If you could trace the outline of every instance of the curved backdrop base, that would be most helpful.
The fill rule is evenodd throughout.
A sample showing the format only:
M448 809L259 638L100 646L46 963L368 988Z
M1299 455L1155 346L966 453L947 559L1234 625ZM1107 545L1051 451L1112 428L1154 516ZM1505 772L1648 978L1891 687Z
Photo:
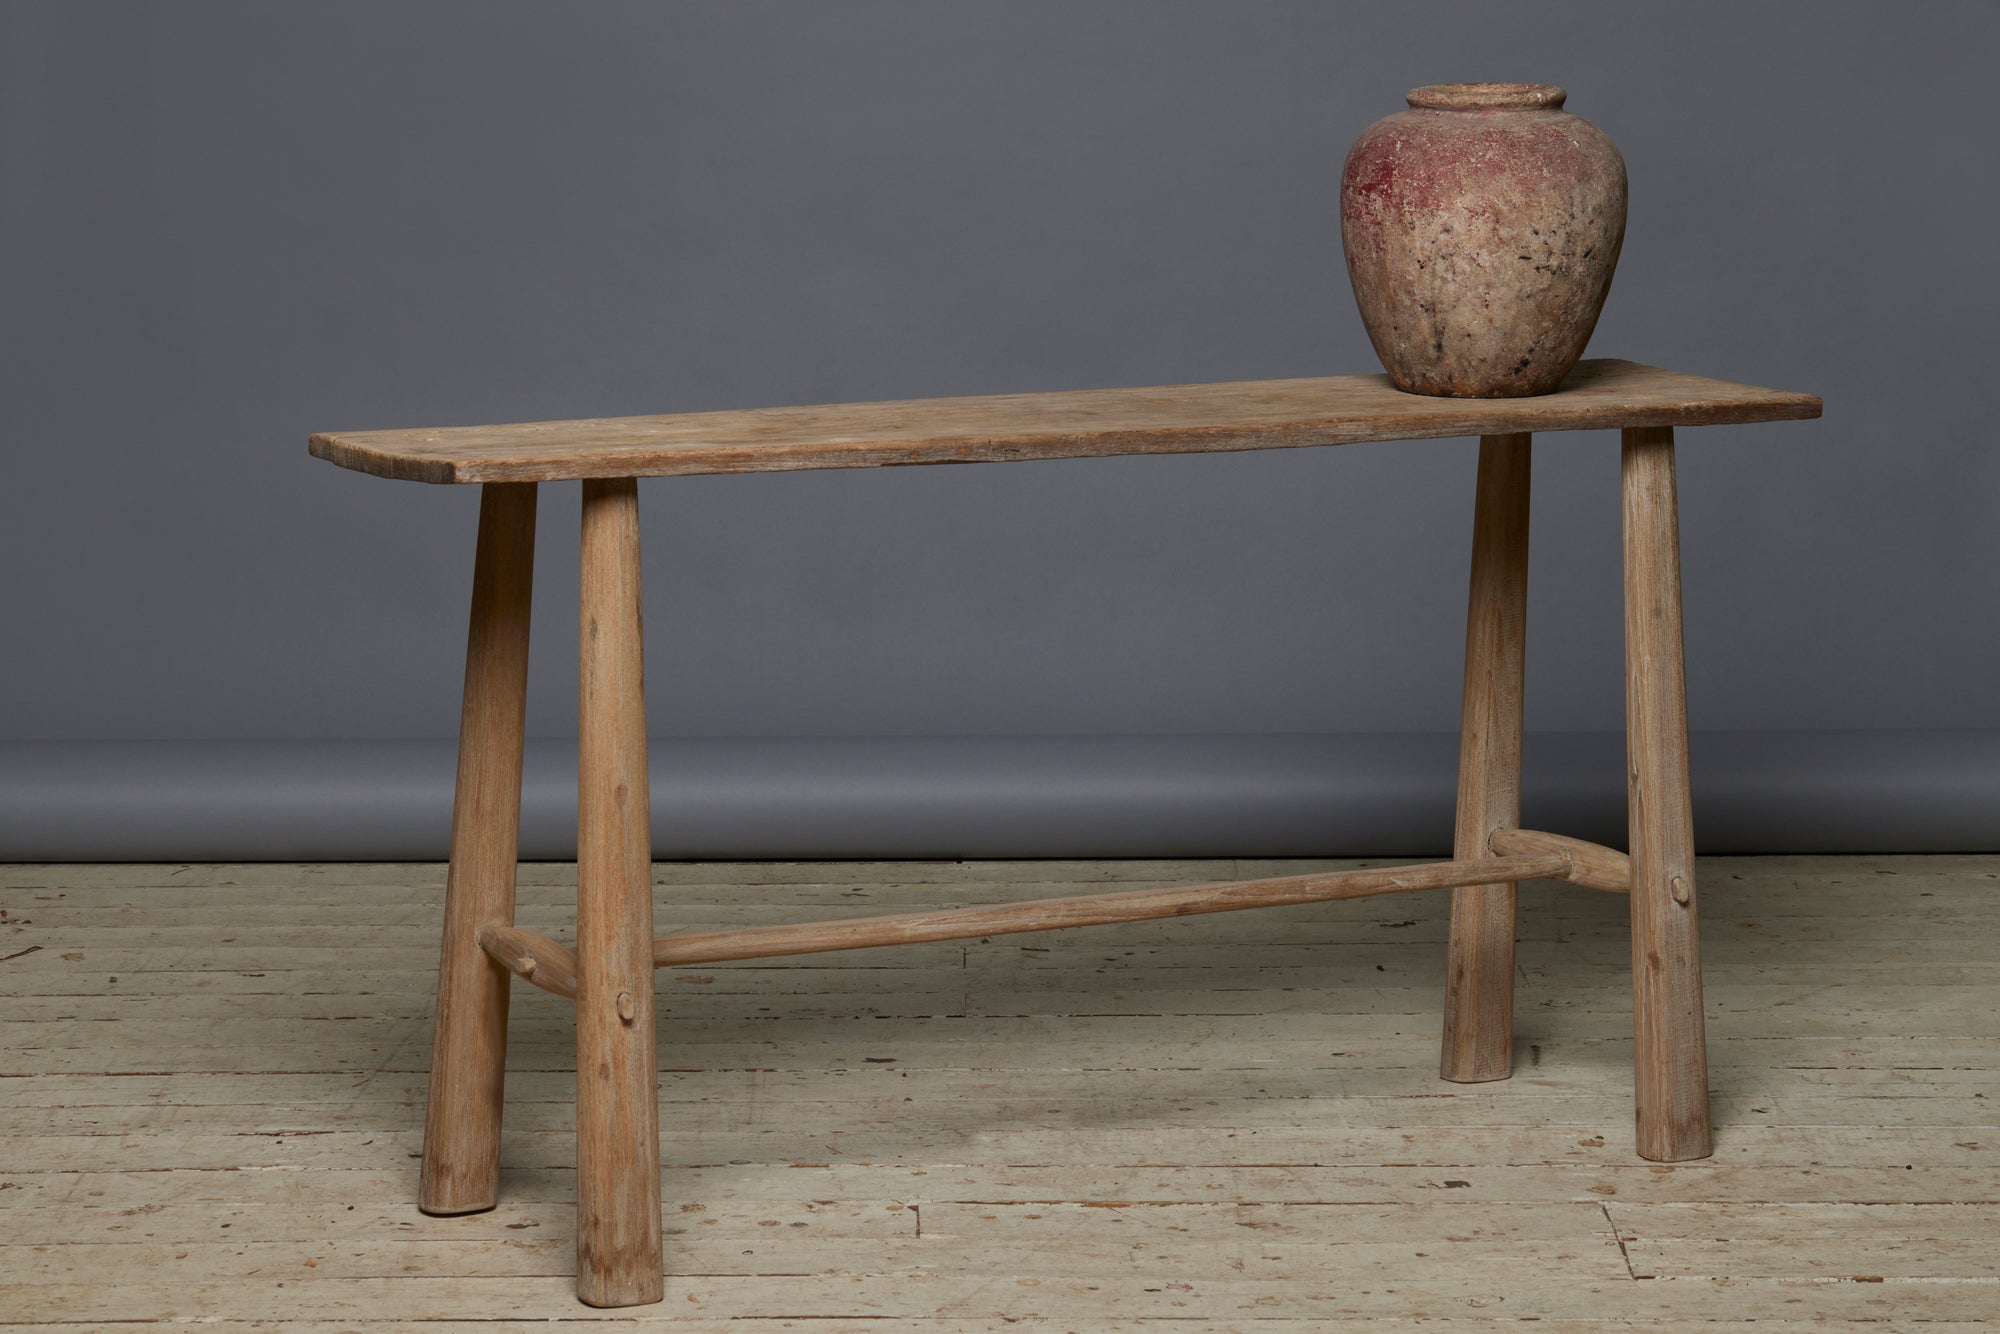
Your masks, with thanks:
M652 747L653 848L657 859L854 859L1449 855L1458 740L1448 734L655 739ZM437 860L447 855L455 747L450 739L232 742L0 742L0 861ZM1697 732L1693 742L1696 840L1705 853L2000 851L2000 731ZM1624 847L1623 739L1619 733L1545 733L1528 737L1523 810L1526 825ZM575 742L537 738L526 749L521 848L524 861L575 857Z

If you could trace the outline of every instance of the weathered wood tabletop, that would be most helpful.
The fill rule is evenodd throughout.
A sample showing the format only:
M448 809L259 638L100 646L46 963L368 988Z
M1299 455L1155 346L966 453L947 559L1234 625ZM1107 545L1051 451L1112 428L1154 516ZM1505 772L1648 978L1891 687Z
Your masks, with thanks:
M1646 426L1684 426L1815 418L1822 412L1818 397L1693 376L1622 360L1582 361L1559 392L1527 399L1453 399L1404 394L1376 375L844 404L484 426L324 433L311 437L311 453L347 468L394 479L442 483L512 482L1030 460L1134 454L1236 451L1387 440Z

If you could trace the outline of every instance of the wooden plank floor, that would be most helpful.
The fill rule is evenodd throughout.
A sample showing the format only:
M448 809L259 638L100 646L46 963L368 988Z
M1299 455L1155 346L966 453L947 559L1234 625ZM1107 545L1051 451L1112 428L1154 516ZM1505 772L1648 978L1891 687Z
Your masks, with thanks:
M1500 1085L1448 1085L1436 1078L1446 895L1425 895L662 973L661 1093L670 1279L665 1307L593 1312L572 1298L572 1054L568 1003L517 987L502 1207L484 1216L429 1220L413 1209L442 870L438 865L0 866L0 1322L64 1329L158 1320L242 1330L350 1330L474 1319L508 1331L564 1320L722 1329L979 1330L1480 1329L1531 1319L1542 1333L1591 1329L1991 1327L2000 1301L2000 857L1717 859L1702 863L1717 1150L1712 1161L1660 1167L1632 1155L1625 902L1550 884L1524 889L1516 1075ZM1077 892L1080 884L1188 883L1338 865L1241 861L668 865L655 868L661 932ZM524 866L522 923L568 937L573 867Z

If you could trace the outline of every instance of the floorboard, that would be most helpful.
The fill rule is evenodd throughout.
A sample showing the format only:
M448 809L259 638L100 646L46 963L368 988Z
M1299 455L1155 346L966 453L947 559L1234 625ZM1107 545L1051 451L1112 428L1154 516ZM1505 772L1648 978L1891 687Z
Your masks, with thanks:
M1099 1331L1486 1331L1528 1320L1542 1334L1596 1330L1990 1328L2000 1306L2000 856L1719 858L1701 864L1717 1154L1705 1163L1649 1165L1631 1153L1630 1010L1623 900L1543 883L1523 887L1515 1077L1474 1087L1436 1078L1446 895L1398 898L662 972L660 1057L669 1301L639 1312L591 1311L572 1298L573 1062L567 1001L516 988L501 1207L483 1216L430 1220L413 1209L443 871L435 865L0 866L0 1324L57 1331L157 1322L307 1334L469 1323L496 1334L566 1322L672 1323L679 1330L960 1333L1006 1326ZM1367 864L1236 861L660 864L654 877L661 930L716 928ZM567 938L574 866L522 867L522 924Z

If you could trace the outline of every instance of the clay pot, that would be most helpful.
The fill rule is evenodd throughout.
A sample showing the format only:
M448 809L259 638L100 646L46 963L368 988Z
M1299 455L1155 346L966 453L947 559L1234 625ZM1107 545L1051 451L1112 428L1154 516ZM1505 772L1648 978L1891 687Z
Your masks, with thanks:
M1395 386L1409 393L1455 397L1517 397L1556 390L1583 353L1606 297L1624 235L1628 186L1622 157L1611 140L1588 121L1562 111L1566 93L1552 85L1456 84L1417 88L1406 95L1411 109L1379 120L1359 137L1346 160L1342 188L1342 235L1350 276L1366 329Z

